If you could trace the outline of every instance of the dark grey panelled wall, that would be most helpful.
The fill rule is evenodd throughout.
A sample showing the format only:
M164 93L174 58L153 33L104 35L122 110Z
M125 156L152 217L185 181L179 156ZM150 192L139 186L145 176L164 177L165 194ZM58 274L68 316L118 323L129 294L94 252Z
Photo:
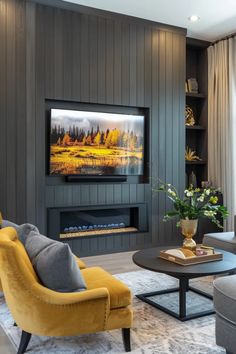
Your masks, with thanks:
M26 63L25 50L26 46L25 37L25 29L26 25L25 16L25 1L4 0L0 2L0 209L9 219L21 221L25 220L27 216L26 211Z
M175 243L175 227L171 224L163 224L162 217L167 207L165 197L151 194L151 185L158 177L176 185L181 190L184 186L184 148L185 144L184 125L185 40L185 30L178 29L124 16L73 6L73 11L41 5L30 1L1 1L1 14L7 23L9 14L4 7L12 5L16 11L22 11L22 33L26 31L22 39L16 30L18 20L12 21L8 32L5 23L0 22L0 44L5 46L6 57L1 56L1 74L5 81L0 83L1 94L0 101L4 100L4 105L1 109L1 128L5 133L1 140L0 207L8 217L19 222L29 221L37 224L42 231L46 233L47 215L47 207L138 203L147 202L149 215L149 233L137 234L81 240L77 251L82 254L111 252L145 247L154 244ZM150 184L73 184L59 183L52 178L46 177L46 148L45 115L46 99L146 107L150 109ZM13 70L5 71L11 56ZM8 43L10 47L19 48L12 58ZM20 56L21 64L16 59L16 54ZM18 69L22 63L22 72ZM7 85L8 92L3 91Z

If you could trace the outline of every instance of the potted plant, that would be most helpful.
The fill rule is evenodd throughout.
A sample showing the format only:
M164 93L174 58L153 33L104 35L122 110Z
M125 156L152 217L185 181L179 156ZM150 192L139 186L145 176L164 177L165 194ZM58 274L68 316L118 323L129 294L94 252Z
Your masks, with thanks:
M204 188L206 189L194 188L191 184L188 189L185 190L182 199L179 195L178 192L174 186L168 183L160 182L157 188L154 188L154 191L166 193L167 197L173 202L174 210L167 212L164 217L164 221L167 221L173 218L178 218L177 226L181 226L181 231L184 237L183 247L192 250L196 249L196 244L192 237L196 234L199 218L208 218L220 228L224 228L223 227L218 219L224 219L228 216L228 212L225 206L218 204L218 200L217 193L219 190L212 188Z

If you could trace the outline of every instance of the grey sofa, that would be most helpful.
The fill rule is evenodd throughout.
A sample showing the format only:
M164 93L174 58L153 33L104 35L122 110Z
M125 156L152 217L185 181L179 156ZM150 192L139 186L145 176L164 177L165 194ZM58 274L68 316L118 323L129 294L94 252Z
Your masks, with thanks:
M203 243L204 245L216 248L222 249L229 252L236 254L236 240L235 233L233 232L219 232L217 233L209 233L204 235L203 239Z
M234 231L230 232L226 232L208 233L204 235L203 240L203 244L212 247L222 249L229 252L236 254L236 214L234 217Z
M236 275L232 275L230 276L222 277L217 279L213 282L214 290L214 304L216 312L216 326L215 330L216 334L216 344L225 348L227 354L236 354Z
M213 282L214 292L213 296L216 313L216 325L215 329L216 337L216 341L217 345L221 346L226 349L226 354L236 354L236 275L227 276L218 278ZM216 248L222 249L229 252L236 254L236 232L219 232L217 233L209 233L204 235L203 240L203 244L209 246ZM235 218L235 231L236 229L236 216Z

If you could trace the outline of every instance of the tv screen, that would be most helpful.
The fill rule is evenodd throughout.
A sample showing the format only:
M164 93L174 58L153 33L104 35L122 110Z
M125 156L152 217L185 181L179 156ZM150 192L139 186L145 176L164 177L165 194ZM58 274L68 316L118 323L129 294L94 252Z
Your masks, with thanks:
M128 114L116 114L112 113L62 109L51 109L50 146L50 175L112 175L116 176L123 175L142 175L144 168L144 115Z

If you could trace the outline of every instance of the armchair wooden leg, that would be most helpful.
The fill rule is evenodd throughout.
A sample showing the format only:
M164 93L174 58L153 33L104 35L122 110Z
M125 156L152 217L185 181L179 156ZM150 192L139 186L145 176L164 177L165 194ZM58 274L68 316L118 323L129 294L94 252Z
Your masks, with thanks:
M21 354L25 353L26 350L29 342L31 338L31 333L30 333L23 331L22 332L20 344L18 349L17 354Z
M122 328L122 335L124 346L126 352L130 352L131 351L130 336L130 328Z

